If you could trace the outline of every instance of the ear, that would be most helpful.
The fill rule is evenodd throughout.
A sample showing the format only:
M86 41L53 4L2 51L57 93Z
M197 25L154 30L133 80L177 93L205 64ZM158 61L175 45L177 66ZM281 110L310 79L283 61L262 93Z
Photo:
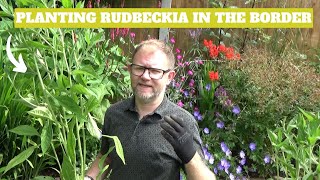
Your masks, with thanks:
M169 85L174 78L176 74L176 72L172 70L172 72L171 70L168 74L168 78L167 85Z

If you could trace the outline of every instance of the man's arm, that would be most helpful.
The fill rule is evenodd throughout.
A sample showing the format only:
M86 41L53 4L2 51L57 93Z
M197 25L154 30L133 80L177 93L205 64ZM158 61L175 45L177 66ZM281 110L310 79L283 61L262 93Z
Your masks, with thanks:
M188 129L182 119L173 115L169 117L168 116L164 117L165 122L160 125L163 129L162 134L168 141L173 147L176 153L181 160L185 167L188 179L193 180L210 180L215 179L215 175L206 165L202 160L196 149L194 145L193 137L188 131Z
M98 176L100 171L99 166L99 162L102 156L103 156L100 152L97 156L97 157L93 162L91 166L87 172L86 175L90 176L91 177L95 180L96 180L97 176ZM105 167L105 166L110 164L111 162L110 156L109 158L108 156L105 160L103 167ZM109 169L108 169L102 174L101 179L105 179L103 178L109 173Z
M188 180L216 180L216 178L213 172L207 167L198 153L196 153L192 159L186 164L185 163L185 168Z

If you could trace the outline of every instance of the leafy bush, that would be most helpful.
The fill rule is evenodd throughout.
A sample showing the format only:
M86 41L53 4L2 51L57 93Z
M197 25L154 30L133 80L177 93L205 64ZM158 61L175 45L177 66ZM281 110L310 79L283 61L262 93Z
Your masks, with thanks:
M275 166L277 167L277 176L284 174L286 178L291 178L296 179L300 178L305 179L318 179L320 172L320 146L319 142L320 136L320 112L314 113L304 111L301 108L299 113L291 120L289 122L283 121L282 126L274 130L268 130L268 136L274 148L274 154L273 158L275 162Z

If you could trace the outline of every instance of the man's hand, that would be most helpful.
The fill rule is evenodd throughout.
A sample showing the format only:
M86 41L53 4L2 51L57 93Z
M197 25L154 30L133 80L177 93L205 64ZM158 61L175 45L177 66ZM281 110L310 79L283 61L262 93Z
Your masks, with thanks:
M175 151L178 156L182 161L185 164L189 162L193 157L195 155L196 151L195 147L193 145L193 136L189 133L188 129L182 119L174 115L169 116L165 116L164 118L165 122L160 124L160 126L164 129L160 132L164 137L173 147Z

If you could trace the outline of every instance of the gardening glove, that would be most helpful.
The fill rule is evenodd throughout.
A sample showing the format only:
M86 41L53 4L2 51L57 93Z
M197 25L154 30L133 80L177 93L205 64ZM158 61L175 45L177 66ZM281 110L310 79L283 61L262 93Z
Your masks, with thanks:
M190 134L186 125L183 121L183 119L177 117L177 116L172 115L169 117L170 116L165 116L164 118L165 122L161 123L160 126L161 126L163 130L162 129L161 133L164 137L173 147L177 155L182 161L185 164L189 162L193 157L195 155L196 151L195 147L193 145L193 138L192 134Z

